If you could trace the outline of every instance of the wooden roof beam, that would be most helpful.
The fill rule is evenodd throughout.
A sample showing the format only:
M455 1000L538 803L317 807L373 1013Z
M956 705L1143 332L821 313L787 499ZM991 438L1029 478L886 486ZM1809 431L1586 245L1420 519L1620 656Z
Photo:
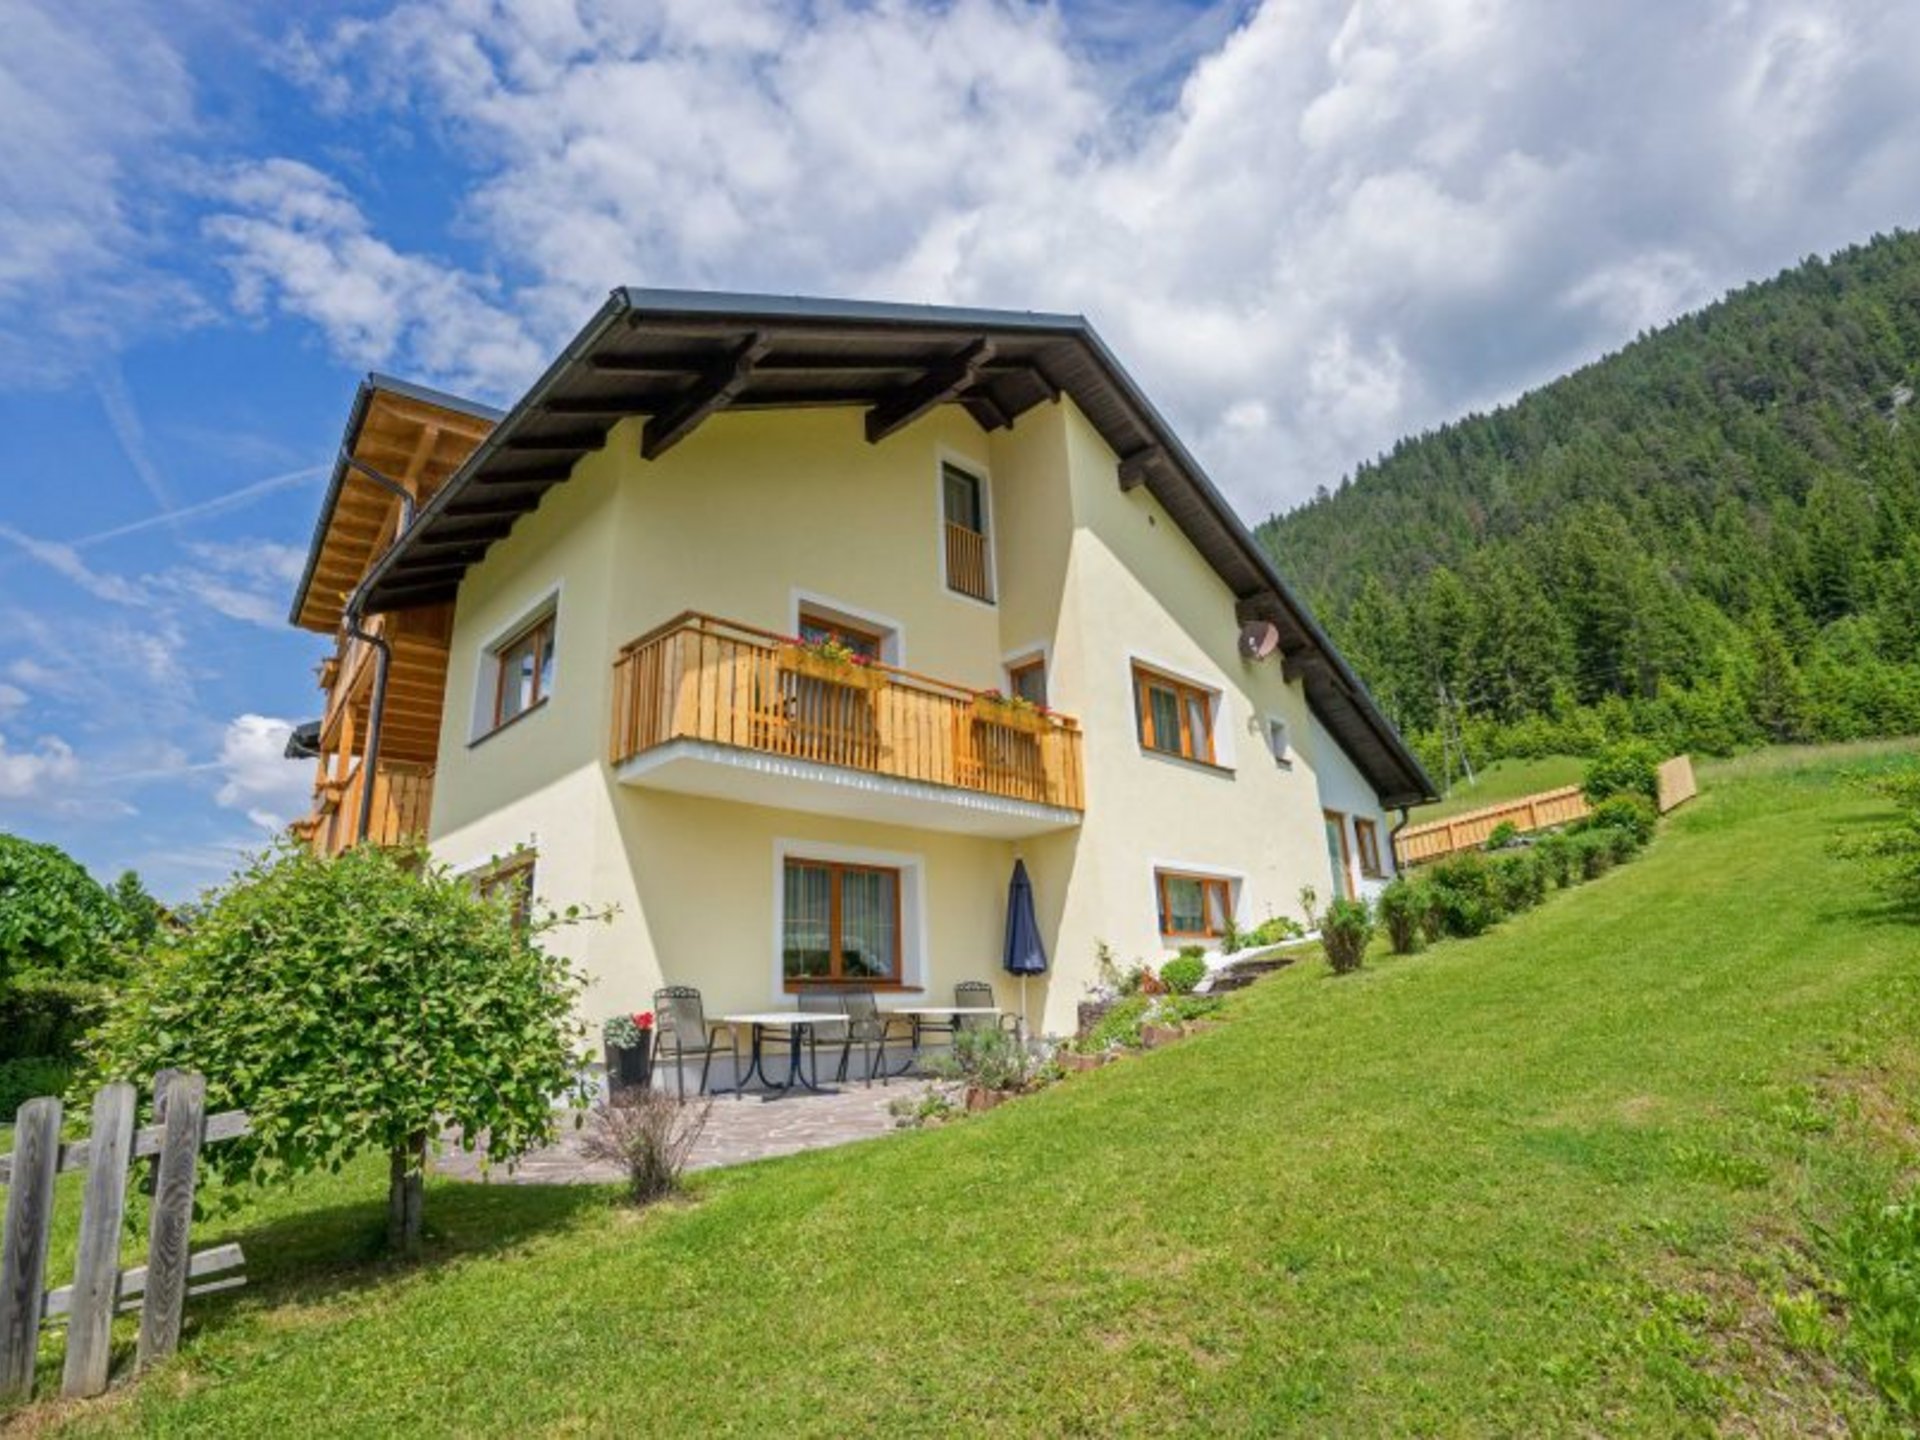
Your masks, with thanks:
M1118 482L1122 491L1134 490L1144 483L1151 468L1165 457L1162 447L1150 444L1132 452L1120 460L1117 471Z
M645 425L641 439L641 458L653 461L693 431L707 417L726 406L748 385L756 364L770 349L770 342L763 332L755 332L736 348L726 362L710 369L672 408L652 416Z
M971 342L947 362L929 370L917 381L871 408L864 419L868 443L876 443L899 430L941 404L956 400L975 385L984 366L994 358L995 346L991 340L981 337Z

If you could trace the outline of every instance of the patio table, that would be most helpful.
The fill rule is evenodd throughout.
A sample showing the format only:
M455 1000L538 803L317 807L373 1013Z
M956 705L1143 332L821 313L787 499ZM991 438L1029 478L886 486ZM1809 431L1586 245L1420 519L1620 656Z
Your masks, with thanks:
M932 1005L889 1009L879 1012L884 1016L904 1017L910 1021L912 1034L909 1057L898 1073L902 1075L919 1064L922 1046L922 1027L928 1021L944 1017L983 1016L1000 1017L1006 1013L998 1006L978 1006Z
M802 1033L811 1027L843 1027L848 1023L846 1016L820 1012L791 1010L730 1014L719 1017L724 1024L747 1027L750 1031L750 1063L745 1075L737 1076L735 1086L714 1090L715 1095L744 1092L750 1080L757 1075L764 1089L786 1094L796 1084L816 1093L838 1093L808 1079L801 1062ZM789 1072L785 1083L775 1083L764 1069L763 1036L768 1029L787 1029L790 1059Z

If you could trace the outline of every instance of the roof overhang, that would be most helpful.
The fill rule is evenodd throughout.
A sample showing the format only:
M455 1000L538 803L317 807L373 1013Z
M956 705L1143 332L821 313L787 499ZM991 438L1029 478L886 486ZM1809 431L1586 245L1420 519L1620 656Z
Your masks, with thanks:
M371 612L451 601L466 570L628 416L646 416L639 446L648 459L666 453L715 412L824 406L861 406L868 440L877 442L940 404L959 404L986 430L1006 428L1033 407L1068 394L1118 458L1116 484L1147 489L1232 589L1242 618L1271 620L1279 630L1282 664L1303 682L1311 707L1369 778L1385 807L1422 803L1437 793L1420 764L1182 442L1083 316L704 292L617 289L573 341L420 510L411 531L373 564L364 585Z

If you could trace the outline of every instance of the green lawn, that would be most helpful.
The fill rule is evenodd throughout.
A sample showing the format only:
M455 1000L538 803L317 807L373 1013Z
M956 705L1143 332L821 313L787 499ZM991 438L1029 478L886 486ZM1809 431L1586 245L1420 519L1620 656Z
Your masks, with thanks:
M1352 979L1299 965L1236 997L1221 1028L957 1126L705 1176L694 1203L633 1215L600 1191L433 1185L427 1215L440 1232L435 1261L408 1272L368 1261L381 1224L379 1173L370 1165L205 1226L200 1243L237 1232L258 1283L239 1299L199 1303L181 1360L127 1393L43 1418L73 1430L218 1436L561 1433L1428 1434L1654 1433L1898 1426L1846 1367L1787 1348L1770 1297L1808 1289L1821 1253L1810 1237L1894 1190L1920 1145L1915 919L1872 895L1829 844L1879 808L1841 774L1887 760L1796 757L1724 774L1635 862L1483 937L1403 960L1379 953Z
M1472 783L1460 778L1440 801L1413 811L1411 823L1418 825L1544 791L1582 782L1586 761L1575 756L1552 756L1533 759L1504 759L1477 769Z

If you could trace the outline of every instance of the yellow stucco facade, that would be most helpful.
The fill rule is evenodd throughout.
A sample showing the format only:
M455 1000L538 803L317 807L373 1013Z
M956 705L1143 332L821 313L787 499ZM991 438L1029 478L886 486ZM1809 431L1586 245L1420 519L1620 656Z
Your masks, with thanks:
M462 580L456 607L430 834L436 855L460 869L531 846L539 898L552 906L614 907L612 920L566 933L560 942L592 976L588 1017L643 1007L662 982L700 985L712 1014L784 1004L780 959L781 864L788 855L886 865L902 872L903 984L938 1003L963 979L991 980L1011 1008L1020 990L999 968L1007 878L1016 855L1028 863L1052 973L1028 986L1027 1017L1036 1030L1069 1031L1104 940L1121 960L1163 958L1174 946L1159 933L1155 867L1227 878L1241 924L1298 911L1301 886L1333 892L1324 809L1371 821L1386 853L1389 824L1370 788L1273 661L1242 660L1233 595L1144 487L1125 492L1115 481L1116 458L1068 397L988 434L956 406L943 406L876 445L866 444L856 408L720 413L656 462L640 458L639 421L626 421ZM1044 655L1050 704L1081 722L1086 806L1081 821L1011 838L863 817L857 797L827 815L779 777L752 777L751 802L658 789L609 762L614 660L624 644L689 609L779 633L794 633L801 604L822 606L886 632L889 663L971 688L1006 687L1009 660ZM1214 695L1214 766L1153 754L1139 740L1132 666L1139 661ZM988 604L950 590L943 575L940 467L950 461L985 481L996 600ZM556 614L552 692L535 709L487 735L496 646L548 606ZM1271 721L1285 722L1289 764L1270 749Z

